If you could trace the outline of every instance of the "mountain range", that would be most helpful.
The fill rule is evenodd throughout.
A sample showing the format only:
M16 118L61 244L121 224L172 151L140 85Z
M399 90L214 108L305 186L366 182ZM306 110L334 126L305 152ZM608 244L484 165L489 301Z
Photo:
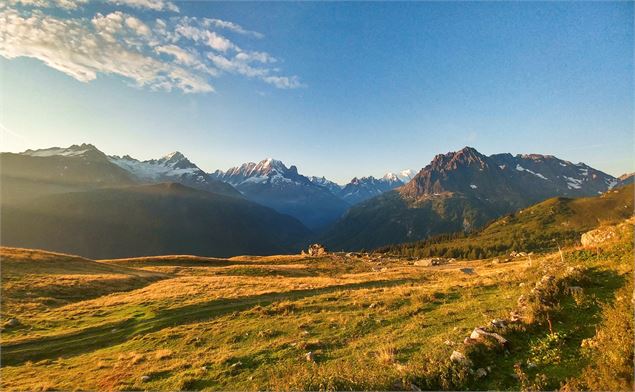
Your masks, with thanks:
M335 195L325 186L312 181L306 176L299 174L296 166L287 167L280 161L270 158L256 163L252 162L231 168L225 172L218 170L212 174L213 178L227 183L233 186L249 199L283 213L296 217L308 227L314 230L319 230L337 219L346 211L349 206L346 202ZM324 184L329 180L324 179Z
M582 163L575 164L552 156L535 154L525 155L498 154L486 156L469 146L459 151L438 155L407 184L351 208L346 215L321 236L322 240L330 247L336 249L354 249L374 247L426 238L436 234L462 231L469 232L502 215L555 196L578 197L596 195L617 185L617 179Z
M52 148L0 154L3 216L3 245L37 247L77 253L92 257L116 257L179 252L221 256L255 252L263 254L296 251L310 240L323 242L330 248L351 250L426 239L440 233L471 232L498 217L555 196L574 198L593 195L633 182L633 174L616 178L581 163L576 164L547 155L482 154L470 147L437 156L417 173L407 170L377 178L371 176L355 178L343 186L322 177L301 175L295 167L274 159L247 163L226 170L207 173L178 151L157 159L141 161L129 156L108 156L89 143L62 148ZM87 229L104 221L103 230ZM142 244L143 235L153 239ZM108 235L110 229L119 234Z
M282 161L269 158L256 163L250 162L224 171L218 170L212 173L212 177L232 185L249 199L295 217L313 230L319 231L339 219L347 209L351 206L404 184L400 177L405 179L412 175L412 171L406 169L398 175L390 173L379 179L372 177L353 178L350 183L342 186L323 177L310 177L299 174L296 166L287 167Z

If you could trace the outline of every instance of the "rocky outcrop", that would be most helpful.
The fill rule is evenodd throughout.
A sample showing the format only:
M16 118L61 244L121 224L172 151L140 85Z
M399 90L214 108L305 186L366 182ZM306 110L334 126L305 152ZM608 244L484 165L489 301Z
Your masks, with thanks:
M322 256L327 254L326 248L323 245L316 243L309 245L307 253L308 255L313 257Z

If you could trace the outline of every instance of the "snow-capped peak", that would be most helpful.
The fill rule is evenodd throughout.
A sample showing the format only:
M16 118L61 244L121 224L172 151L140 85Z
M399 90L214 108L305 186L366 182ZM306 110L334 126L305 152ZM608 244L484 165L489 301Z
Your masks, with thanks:
M29 149L20 154L38 157L63 156L69 157L80 156L92 151L100 152L95 146L91 144L84 143L80 145L72 145L66 148L56 147L41 149L33 150Z
M204 172L189 160L181 153L177 151L166 155L159 159L143 161L139 161L127 155L123 157L113 156L109 157L110 161L118 166L131 173L141 180L155 181L177 177L186 176L192 177L197 182L205 182L206 180Z
M186 157L179 151L175 151L168 154L161 158L161 160L169 161L172 160L180 160Z
M388 172L381 178L388 181L400 181L399 177L397 174L390 172Z
M416 171L412 169L407 169L400 171L397 175L397 176L401 181L405 183L409 181L416 175Z

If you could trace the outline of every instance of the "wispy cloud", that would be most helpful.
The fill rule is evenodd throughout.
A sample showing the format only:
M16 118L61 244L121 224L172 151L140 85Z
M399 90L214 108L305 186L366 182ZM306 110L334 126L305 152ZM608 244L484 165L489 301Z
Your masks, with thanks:
M179 8L171 1L159 0L108 0L108 2L118 5L123 5L141 9L148 9L158 11L165 11L180 12Z
M214 91L213 79L228 73L255 79L281 89L297 88L303 85L297 76L279 75L279 68L271 66L279 60L267 52L245 49L221 32L259 39L264 35L246 29L235 23L218 19L177 16L149 20L120 10L114 10L108 13L96 13L92 17L72 16L78 12L70 12L65 16L49 14L45 8L52 5L73 10L72 0L10 0L10 5L0 6L0 22L4 27L4 32L0 39L0 55L6 58L29 57L39 59L47 65L80 81L87 82L94 80L101 74L117 75L132 81L134 85L155 90L180 90L186 93L201 93ZM109 2L136 8L177 12L178 8L171 6L171 2L163 0L109 0ZM89 0L74 0L75 7ZM20 3L20 8L10 6Z

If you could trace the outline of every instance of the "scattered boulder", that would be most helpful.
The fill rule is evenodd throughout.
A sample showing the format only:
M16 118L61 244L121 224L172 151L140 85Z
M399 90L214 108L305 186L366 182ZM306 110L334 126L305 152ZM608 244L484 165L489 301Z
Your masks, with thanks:
M454 259L438 258L429 258L427 259L423 259L415 260L414 263L415 266L435 266L447 264L455 260Z
M322 245L317 243L313 243L315 244L311 244L308 248L308 255L313 257L318 256L322 256L327 254L326 248Z
M582 246L589 247L597 246L614 239L618 237L618 232L616 227L606 227L602 228L599 228L582 234L581 238L581 242Z
M489 337L494 338L501 346L505 347L508 345L508 341L503 337L497 333L489 332L480 327L476 327L472 332L470 336L471 339L476 339L474 340L483 339Z
M144 375L140 377L140 380L143 382L148 382L150 380L150 376L146 375Z
M478 378L482 378L486 376L487 376L488 372L483 368L478 368L475 373L475 376Z
M471 274L475 274L474 270L471 268L461 268L460 271L466 274L471 275Z
M493 327L497 328L501 328L505 327L506 324L504 320L500 319L493 319L490 323Z
M453 351L450 357L450 361L455 363L464 364L469 364L470 362L464 354L455 350L456 351Z
M432 265L434 266L446 264L450 262L450 260L445 258L432 258L431 261Z
M315 362L315 360L313 352L310 351L305 354L306 361L307 360L309 362Z

